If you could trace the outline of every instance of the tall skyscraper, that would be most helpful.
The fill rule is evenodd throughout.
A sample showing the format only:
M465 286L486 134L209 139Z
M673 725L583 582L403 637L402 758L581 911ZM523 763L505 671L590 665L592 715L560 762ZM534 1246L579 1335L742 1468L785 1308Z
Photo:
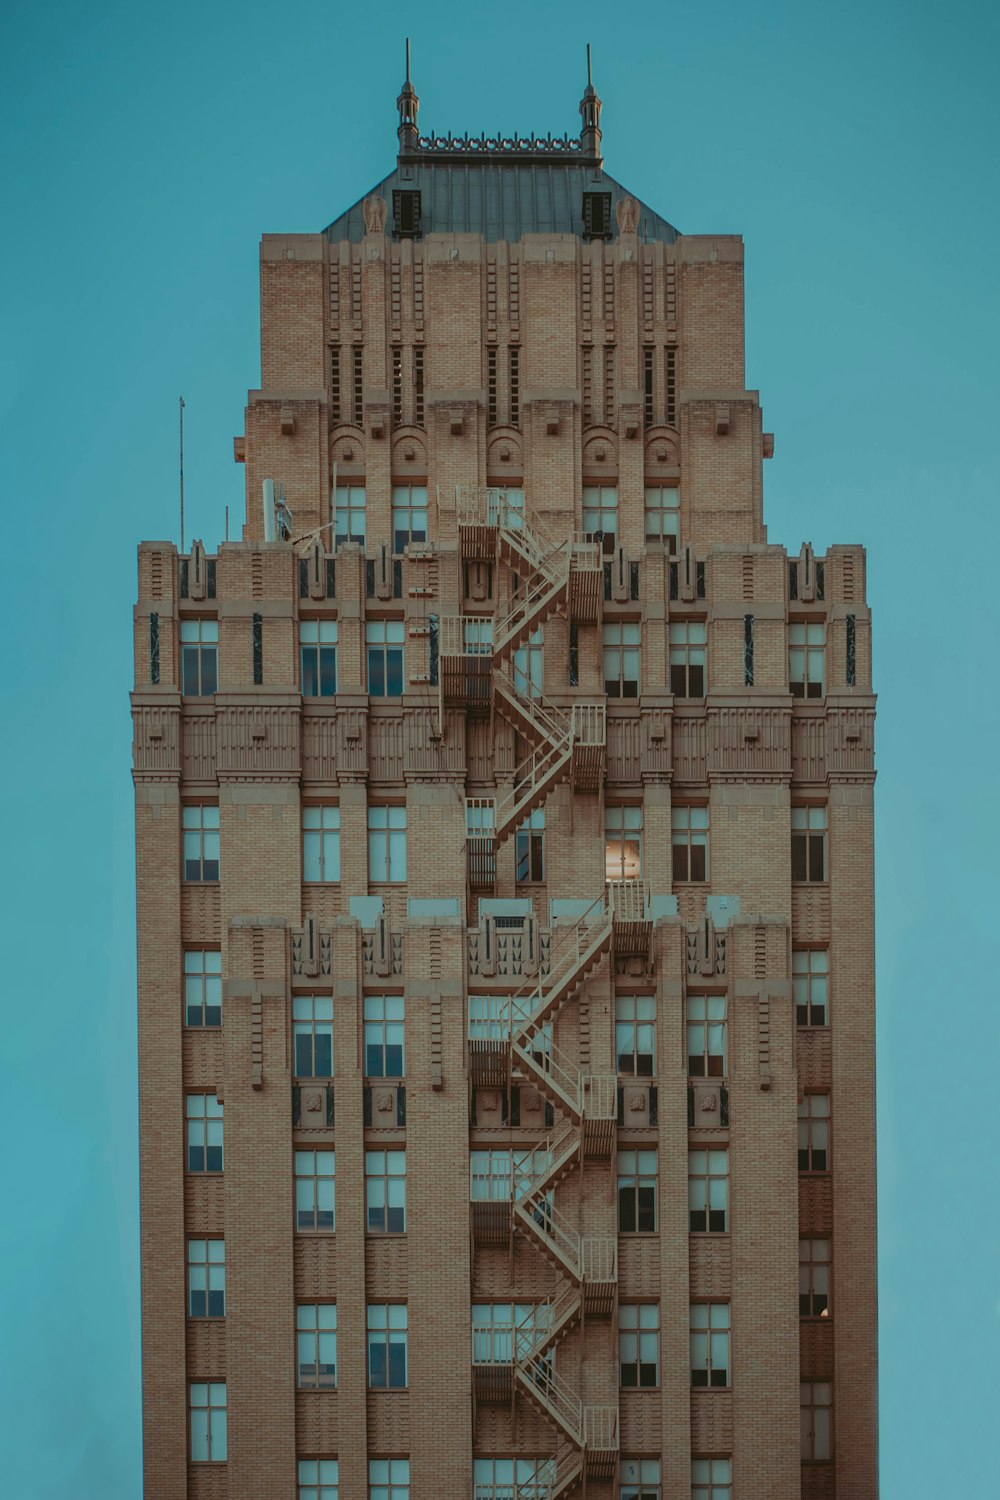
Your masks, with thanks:
M261 244L262 372L234 452L247 474L243 539L209 548L140 545L135 688L146 1500L722 1500L875 1500L877 1493L873 889L873 718L864 551L856 544L788 552L765 534L762 469L774 446L744 372L743 245L737 235L684 235L603 170L600 98L588 81L579 138L423 136L408 67L393 171L318 234L266 235Z

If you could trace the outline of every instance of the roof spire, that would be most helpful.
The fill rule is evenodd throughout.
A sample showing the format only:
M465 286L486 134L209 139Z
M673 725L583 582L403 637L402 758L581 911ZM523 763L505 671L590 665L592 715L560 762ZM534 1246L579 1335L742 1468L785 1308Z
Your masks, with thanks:
M591 45L587 43L587 86L580 104L580 111L583 123L580 137L582 157L591 159L599 166L603 164L601 149L602 132L601 127L602 102L594 87L592 77L592 58Z
M416 150L419 144L418 116L419 100L411 80L411 40L407 36L405 46L405 79L397 103L399 118L398 135L400 156Z

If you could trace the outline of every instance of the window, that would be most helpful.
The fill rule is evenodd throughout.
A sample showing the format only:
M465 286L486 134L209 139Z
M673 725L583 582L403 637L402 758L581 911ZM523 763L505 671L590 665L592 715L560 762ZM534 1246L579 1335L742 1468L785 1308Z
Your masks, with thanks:
M583 530L592 535L616 537L618 529L618 492L616 486L585 486L583 490Z
M830 1313L831 1273L831 1248L829 1239L805 1238L799 1240L799 1309L801 1317L828 1317Z
M583 196L584 239L608 239L612 238L611 215L611 193L584 191Z
M428 492L426 486L406 486L393 486L392 498L393 552L399 554L410 543L425 543L428 538Z
M339 806L305 806L302 813L303 825L303 878L306 883L336 883L341 879L340 855L341 812Z
M621 1304L619 1311L619 1345L620 1383L622 1387L654 1387L658 1385L659 1328L659 1307L653 1303Z
M489 525L499 524L510 530L520 530L524 528L525 494L524 489L503 487L489 487L487 496Z
M220 813L217 805L184 806L183 813L183 841L184 879L189 882L207 882L219 880L220 866Z
M620 1233L643 1233L656 1231L657 1155L655 1150L643 1151L618 1151L618 1225Z
M369 1500L409 1500L409 1459L395 1458L393 1459L373 1459L369 1461Z
M645 539L647 543L662 543L670 555L676 555L679 540L680 494L679 487L647 487L645 491Z
M332 1149L311 1151L296 1151L294 1160L296 1229L300 1232L329 1232L335 1230L335 1153Z
M516 1357L523 1360L532 1352L538 1340L546 1335L550 1326L551 1308L544 1304L531 1303L517 1305L493 1303L472 1304L473 1362L477 1364L510 1363ZM550 1359L553 1351L549 1351L545 1359Z
M511 1152L507 1150L486 1150L470 1152L470 1196L472 1201L504 1201L511 1199Z
M381 1077L402 1078L405 1072L404 1053L404 998L400 995L387 996L366 996L363 1001L365 1052L365 1076L371 1078Z
M745 614L744 619L744 686L753 686L755 679L755 620L753 614Z
M823 1461L832 1458L832 1384L824 1382L803 1382L800 1387L800 1413L801 1457L803 1461Z
M530 635L527 644L514 651L512 661L514 686L519 693L536 699L542 697L544 677L544 655L543 630L539 628Z
M337 1459L306 1459L298 1461L298 1500L339 1500L339 1465Z
M721 1303L693 1303L690 1309L690 1342L692 1387L726 1388L730 1383L730 1305Z
M653 1077L655 1073L655 996L618 995L615 1000L616 1022L616 1052L618 1073L622 1075Z
M799 950L792 953L792 972L797 1024L801 1026L828 1026L830 1021L829 1002L829 952L825 950Z
M211 696L218 690L218 649L219 631L218 622L214 620L189 620L181 622L182 680L182 694L189 696Z
M223 1463L227 1458L227 1387L225 1383L194 1383L189 1388L191 1460L195 1462Z
M687 1001L687 1039L688 1073L690 1077L724 1077L727 1071L726 1060L726 1021L727 1001L726 996L689 995Z
M406 1304L369 1304L367 1311L369 1386L374 1389L389 1388L404 1388L407 1384L408 1309Z
M815 699L822 698L824 691L825 627L821 624L790 623L789 628L789 675L790 691L794 697Z
M672 860L673 878L675 882L700 882L708 880L708 837L709 811L707 807L682 806L673 808L671 813L672 833Z
M798 1170L802 1172L830 1170L830 1099L828 1093L811 1093L804 1096L798 1107Z
M818 883L826 880L826 855L827 811L825 807L791 807L791 877L794 882Z
M221 952L217 950L187 950L184 954L184 1011L185 1025L195 1027L219 1027L222 1022L222 967Z
M364 546L366 538L366 491L364 486L346 486L338 485L335 492L335 544L338 549L344 542L351 541ZM360 406L360 400L355 403Z
M523 1028L530 1019L527 1008L511 997L499 994L469 996L469 1039L479 1041L504 1041L511 1035L511 1013L516 1028ZM519 1038L520 1044L531 1053L539 1065L548 1069L551 1065L553 1029L552 1022L546 1022L529 1034L522 1034Z
M474 1459L475 1500L547 1500L556 1478L556 1458L519 1458L478 1458Z
M368 1151L365 1155L367 1229L368 1233L401 1234L406 1232L406 1151L392 1150L388 1151Z
M221 1239L206 1240L189 1240L187 1247L188 1281L188 1313L191 1318L220 1318L226 1315L226 1298L225 1242Z
M395 189L393 193L393 209L394 231L396 237L420 238L421 232L421 191L417 189Z
M401 620L384 620L380 621L369 621L366 625L368 684L369 695L375 697L394 697L402 695L404 684L404 649L405 623Z
M605 693L610 697L621 698L636 698L639 694L641 654L641 625L635 624L607 624L603 626L603 660Z
M293 1024L295 1055L295 1076L299 1078L332 1078L334 1070L333 1037L334 1005L332 996L312 995L294 995L293 1000Z
M334 620L312 620L300 622L299 631L302 692L304 696L325 698L335 696L337 691L337 658L338 622Z
M642 873L642 845L643 811L642 806L623 806L605 805L606 877L608 881L623 879L639 879Z
M729 1458L714 1457L712 1458L693 1458L691 1469L691 1500L731 1500L731 1462Z
M223 1105L214 1094L188 1094L185 1103L187 1151L187 1168L191 1173L219 1172L223 1171Z
M371 882L400 883L406 881L406 808L398 806L372 806L368 810L369 868Z
M689 1230L693 1233L720 1233L728 1231L728 1182L729 1154L727 1149L702 1149L688 1151L688 1164Z
M670 690L676 697L703 698L706 693L707 624L703 621L672 622L669 626L669 652Z
M620 1465L620 1500L660 1500L660 1460L655 1458L640 1458L630 1459L622 1458Z
M516 881L523 883L544 881L544 844L545 814L543 808L532 813L516 832Z
M297 1354L297 1377L299 1389L335 1388L337 1384L337 1304L303 1305L296 1306Z

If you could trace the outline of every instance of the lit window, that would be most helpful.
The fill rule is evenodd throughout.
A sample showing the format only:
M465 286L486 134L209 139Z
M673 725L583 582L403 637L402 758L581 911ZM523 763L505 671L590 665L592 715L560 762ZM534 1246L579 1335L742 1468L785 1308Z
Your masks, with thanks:
M660 1461L655 1458L623 1458L620 1463L620 1500L660 1500L661 1495L660 1480Z
M829 997L829 952L825 950L799 950L792 953L792 971L797 1025L802 1026L828 1026L830 1022Z
M727 1149L689 1150L688 1161L689 1228L692 1233L720 1233L728 1231L728 1190L729 1154Z
M400 995L387 996L365 996L364 1003L365 1076L371 1078L381 1077L402 1078L405 1072L404 1055L404 998Z
M658 1385L659 1343L659 1307L654 1303L621 1304L619 1310L619 1347L620 1383L622 1387L654 1387Z
M409 543L425 543L428 538L428 494L426 486L393 486L392 498L393 551L399 555Z
M296 1229L300 1232L331 1232L335 1230L335 1152L331 1150L296 1151L294 1156L295 1174L295 1201Z
M618 529L618 492L615 486L585 486L583 490L583 530L591 535L616 536Z
M214 1094L188 1094L185 1103L187 1152L187 1171L194 1173L219 1172L223 1171L223 1105Z
M293 1023L295 1058L295 1076L299 1078L331 1078L334 1072L333 1034L334 1004L332 996L312 995L294 995L293 1000Z
M803 1382L800 1387L800 1411L801 1457L803 1461L824 1461L832 1458L832 1385L827 1382Z
M296 1307L297 1353L297 1378L299 1389L335 1388L337 1384L337 1304L301 1304Z
M374 1389L406 1387L407 1382L408 1312L406 1304L370 1304L367 1309L369 1387Z
M191 1461L195 1462L221 1463L227 1460L227 1387L224 1383L194 1383L189 1389Z
M669 626L669 654L670 692L678 697L703 698L706 692L707 625L703 621L672 622Z
M828 1317L830 1313L831 1277L831 1247L829 1239L805 1238L799 1240L799 1309L801 1317Z
M730 1382L730 1304L721 1303L693 1303L690 1309L690 1346L692 1387L728 1388Z
M195 1027L219 1027L222 1021L222 963L221 952L217 950L186 950L184 954L184 1004L185 1025Z
M335 492L335 540L337 549L346 541L352 541L364 546L366 537L366 491L364 486L344 486L338 485Z
M653 1077L655 1071L655 996L628 996L618 995L615 1002L616 1018L616 1052L618 1073L622 1075Z
M188 1283L188 1314L193 1318L220 1318L226 1315L226 1298L225 1242L221 1239L206 1240L189 1240L187 1247Z
M605 693L610 697L621 698L634 698L639 697L641 660L641 625L637 624L607 624L603 626L603 664Z
M369 868L371 882L392 883L406 882L406 830L407 816L405 807L395 806L371 806L368 810Z
M184 880L190 882L203 882L218 881L220 873L220 815L218 806L204 804L183 807L183 838Z
M369 1500L409 1500L410 1495L409 1482L409 1460L404 1458L374 1459L369 1461Z
M405 623L401 620L367 621L366 635L368 678L368 692L371 697L397 697L402 695L404 686L404 651Z
M827 811L825 807L792 807L791 812L791 877L794 882L820 883L826 880Z
M398 1150L370 1151L365 1154L367 1229L369 1233L401 1234L406 1232L406 1152Z
M544 881L544 859L545 817L544 809L539 809L532 813L516 832L516 880L521 883Z
M617 1160L619 1225L619 1233L643 1233L656 1231L657 1225L656 1203L657 1195L657 1154L655 1150L643 1151L619 1151Z
M470 1196L472 1201L509 1201L511 1197L511 1152L507 1150L486 1150L470 1152Z
M306 1459L298 1461L298 1500L339 1500L339 1464L337 1459Z
M300 622L299 631L302 692L304 696L324 698L336 696L337 690L337 660L338 622L334 620L312 620Z
M688 1071L689 1077L724 1077L726 1073L726 996L689 995L686 1003Z
M691 1500L731 1500L731 1459L722 1457L692 1459L691 1490Z
M824 691L825 626L821 624L801 624L791 623L789 627L789 682L792 695L801 698L822 698Z
M707 807L681 806L673 808L671 814L672 836L672 859L673 881L678 882L703 882L708 880L708 841L709 811Z
M544 642L543 631L540 627L530 635L527 643L513 652L512 662L514 686L519 693L536 699L542 697L544 680Z
M337 883L341 878L340 855L341 814L339 806L305 806L302 811L303 833L303 878L306 883Z
M798 1105L798 1171L828 1171L830 1166L830 1098L828 1093L811 1093L805 1095Z
M643 811L642 806L623 806L605 805L606 877L608 881L640 878L642 871L642 845Z
M211 696L218 690L218 651L219 631L218 622L214 620L188 620L181 622L182 679L182 693L187 696Z
M680 491L678 487L647 487L645 491L645 539L647 543L662 543L670 555L677 554L679 537Z

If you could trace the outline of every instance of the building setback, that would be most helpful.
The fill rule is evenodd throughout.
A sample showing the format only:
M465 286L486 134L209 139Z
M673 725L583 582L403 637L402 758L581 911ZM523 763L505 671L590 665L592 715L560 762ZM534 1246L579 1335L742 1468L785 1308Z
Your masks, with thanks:
M877 1495L873 883L873 696L863 548L788 551L766 539L761 466L774 447L744 373L743 244L736 235L684 236L603 171L600 99L588 83L579 139L425 137L409 75L401 93L397 167L319 235L265 235L261 248L262 374L234 452L247 471L243 540L181 553L168 541L140 545L135 694L146 1497L150 1500L611 1500L872 1500Z

